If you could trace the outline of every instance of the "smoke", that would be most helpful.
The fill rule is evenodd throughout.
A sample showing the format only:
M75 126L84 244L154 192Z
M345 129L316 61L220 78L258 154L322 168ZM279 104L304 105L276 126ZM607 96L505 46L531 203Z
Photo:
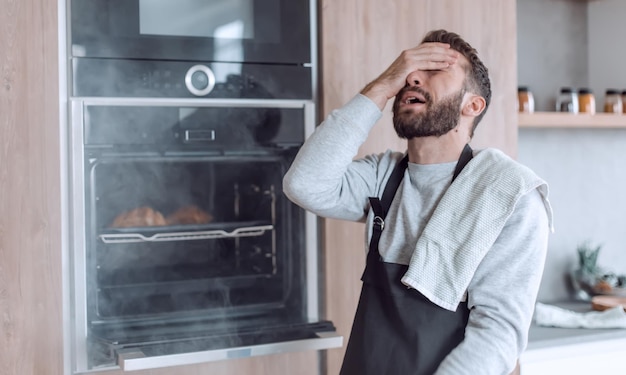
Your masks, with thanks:
M98 334L106 341L127 343L153 340L155 336L168 337L177 343L153 348L153 350L186 350L195 345L220 347L238 346L238 338L224 333L258 326L260 315L269 314L269 321L276 319L270 312L284 310L288 291L292 291L289 278L294 276L285 254L288 249L282 236L277 249L271 231L254 237L154 242L106 243L95 239L102 234L129 234L140 233L148 237L157 233L186 230L193 232L222 229L229 232L243 225L273 224L276 201L271 192L273 186L280 184L284 161L277 155L225 158L212 156L200 157L179 155L170 157L113 153L93 163L90 170L89 215L93 223L93 244L88 250L93 268L88 271L97 275L89 289L94 297L91 325L98 325ZM214 221L205 225L168 227L110 228L116 216L135 207L148 206L166 215L179 207L194 204L210 213ZM199 333L209 336L218 335L213 339L175 341L184 336ZM112 325L116 327L113 333L104 329ZM278 225L291 225L283 218ZM292 228L282 227L281 232L289 232Z

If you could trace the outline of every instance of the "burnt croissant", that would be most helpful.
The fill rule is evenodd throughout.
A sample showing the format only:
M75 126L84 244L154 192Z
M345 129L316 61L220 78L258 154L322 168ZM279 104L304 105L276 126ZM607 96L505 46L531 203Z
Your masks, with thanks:
M196 206L191 205L182 208L171 214L166 217L166 221L168 225L182 225L205 224L209 223L214 219L210 214Z
M112 223L111 227L115 228L134 227L157 226L162 226L166 225L166 221L163 215L158 211L146 206L144 206L123 213L117 216Z

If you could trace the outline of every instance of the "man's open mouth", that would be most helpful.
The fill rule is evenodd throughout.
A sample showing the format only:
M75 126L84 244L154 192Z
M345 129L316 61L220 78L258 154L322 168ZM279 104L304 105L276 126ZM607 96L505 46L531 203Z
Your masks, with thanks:
M405 104L417 104L417 103L421 104L425 104L426 102L423 98L415 96L409 96L404 100Z

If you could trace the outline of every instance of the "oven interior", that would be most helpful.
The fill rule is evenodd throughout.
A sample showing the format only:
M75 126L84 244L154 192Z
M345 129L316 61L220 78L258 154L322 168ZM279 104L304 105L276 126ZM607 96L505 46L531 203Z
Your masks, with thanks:
M257 308L284 305L290 289L290 280L283 275L293 253L276 247L288 243L289 228L280 228L289 212L281 212L282 222L277 223L277 190L282 169L277 160L198 160L143 160L100 162L93 166L92 175L94 189L91 201L95 209L94 226L96 241L94 260L97 290L94 311L99 319L131 317L213 309L233 309L253 305ZM152 226L114 226L117 217L141 207L152 210L139 217L146 220L147 215L158 216Z

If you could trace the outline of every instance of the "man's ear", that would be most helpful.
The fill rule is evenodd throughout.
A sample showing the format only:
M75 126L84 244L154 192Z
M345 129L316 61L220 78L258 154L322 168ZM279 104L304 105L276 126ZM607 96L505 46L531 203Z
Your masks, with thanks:
M486 103L485 99L481 96L473 94L469 94L471 95L463 106L462 111L462 115L475 117L484 111L486 107Z

